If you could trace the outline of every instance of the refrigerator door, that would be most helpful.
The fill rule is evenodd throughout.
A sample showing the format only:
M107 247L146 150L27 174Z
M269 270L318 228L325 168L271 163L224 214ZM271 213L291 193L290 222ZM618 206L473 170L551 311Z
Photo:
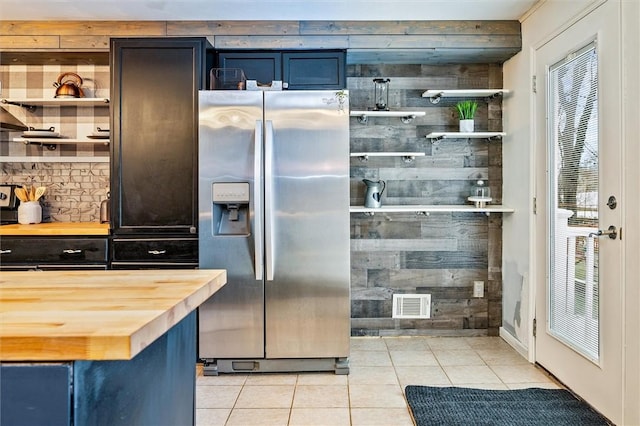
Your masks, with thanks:
M301 358L348 357L350 328L349 149L349 116L348 95L346 91L290 91L286 92L265 92L265 248L266 358Z
M261 208L255 209L262 204L262 153L263 97L261 92L234 91L199 91L199 267L227 269L228 283L199 308L199 358L264 357L264 298L262 253L263 239Z

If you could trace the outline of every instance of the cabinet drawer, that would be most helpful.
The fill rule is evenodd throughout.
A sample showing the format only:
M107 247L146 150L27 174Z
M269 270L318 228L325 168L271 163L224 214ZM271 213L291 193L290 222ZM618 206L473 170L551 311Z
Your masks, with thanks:
M21 238L3 237L0 243L0 264L44 264L48 263L65 264L106 263L108 251L108 238Z
M112 248L113 252L112 259L113 262L179 262L198 263L198 239L168 238L154 239L114 239L112 243Z

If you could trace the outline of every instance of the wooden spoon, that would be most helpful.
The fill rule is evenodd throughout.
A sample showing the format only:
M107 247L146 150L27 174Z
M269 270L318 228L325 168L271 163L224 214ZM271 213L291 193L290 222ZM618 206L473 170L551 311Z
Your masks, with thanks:
M28 200L28 196L24 187L20 188L21 187L16 187L14 190L15 193L18 198L21 202L27 202Z
M46 187L41 187L36 187L34 199L33 201L37 201L43 196L46 191Z

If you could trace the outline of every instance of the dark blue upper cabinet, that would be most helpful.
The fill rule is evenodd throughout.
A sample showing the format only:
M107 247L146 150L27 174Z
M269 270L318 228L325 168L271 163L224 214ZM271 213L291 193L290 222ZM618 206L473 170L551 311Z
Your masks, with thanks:
M345 66L345 51L313 51L311 52L286 52L282 53L283 75L284 81L288 83L288 90L322 90L343 89L346 87Z
M243 70L247 80L255 80L260 84L269 84L273 81L283 81L284 87L290 90L337 90L346 88L346 52L342 50L294 51L281 51L265 50L263 51L219 51L217 57L217 67L222 68L238 68Z
M258 51L234 51L232 52L220 52L218 55L218 68L237 68L243 70L247 80L255 80L260 84L269 84L273 81L282 81L282 55L280 52L266 51L256 52Z

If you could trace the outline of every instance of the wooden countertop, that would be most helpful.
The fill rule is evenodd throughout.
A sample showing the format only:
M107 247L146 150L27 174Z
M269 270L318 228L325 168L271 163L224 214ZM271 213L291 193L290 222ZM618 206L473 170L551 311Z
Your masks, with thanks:
M51 223L27 224L29 225L17 224L9 224L0 226L0 236L89 236L93 235L100 236L108 236L110 232L110 227L109 223L88 222L49 222Z
M226 283L226 270L162 270L48 271L0 272L0 361L128 360L132 358L194 310Z

